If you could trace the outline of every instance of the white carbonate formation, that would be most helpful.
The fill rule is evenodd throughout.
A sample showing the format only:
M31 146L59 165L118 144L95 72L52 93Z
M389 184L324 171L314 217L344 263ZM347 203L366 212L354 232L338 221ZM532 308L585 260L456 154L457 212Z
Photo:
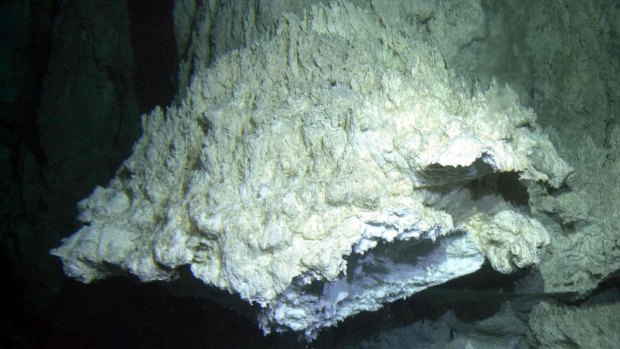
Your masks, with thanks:
M571 171L536 124L534 112L522 106L511 89L494 85L484 92L450 74L438 49L417 39L406 25L396 26L347 3L313 7L300 18L288 14L279 23L273 35L244 50L230 52L195 73L185 99L165 110L157 109L143 118L143 136L107 188L98 188L78 206L83 227L52 252L62 259L66 274L85 282L120 273L131 273L145 281L171 279L179 267L189 265L194 275L205 283L234 293L265 308L259 321L265 331L303 331L311 339L319 329L362 311L378 309L381 305L479 269L485 257L502 273L539 262L539 250L549 242L545 228L529 215L527 203L512 203L493 185L484 186L503 174L512 174L523 188L535 182L558 188Z

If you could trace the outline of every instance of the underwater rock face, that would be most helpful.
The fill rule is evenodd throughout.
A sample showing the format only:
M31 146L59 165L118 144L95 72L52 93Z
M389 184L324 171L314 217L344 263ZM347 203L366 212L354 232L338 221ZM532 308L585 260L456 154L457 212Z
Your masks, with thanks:
M558 188L571 171L536 124L534 112L521 106L513 92L495 85L483 92L451 75L437 49L415 38L414 32L344 3L313 7L301 19L289 14L279 22L275 34L244 50L233 51L195 72L185 99L165 110L157 109L143 117L143 135L108 187L97 189L78 205L84 227L51 252L61 258L67 275L86 282L120 273L131 273L144 281L172 279L177 268L189 264L194 275L205 283L234 293L265 308L259 319L264 331L303 331L311 339L319 329L362 311L378 309L381 305L479 269L486 255L498 271L506 272L538 262L538 250L549 242L546 229L529 215L527 208L513 204L492 186L479 189L492 176L515 172L523 185L534 180Z

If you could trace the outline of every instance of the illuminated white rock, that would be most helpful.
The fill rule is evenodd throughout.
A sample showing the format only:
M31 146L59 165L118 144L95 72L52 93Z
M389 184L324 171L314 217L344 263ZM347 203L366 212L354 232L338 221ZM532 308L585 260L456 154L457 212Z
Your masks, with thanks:
M265 308L260 320L264 331L303 330L310 339L319 329L360 311L378 309L381 305L478 269L485 255L493 256L495 266L521 267L538 259L509 249L515 243L530 253L548 241L543 227L496 195L482 206L471 205L476 196L467 197L467 184L492 173L517 172L521 181L545 181L557 188L570 171L535 123L535 114L521 106L511 89L493 86L487 91L477 91L449 73L437 49L417 40L406 24L396 28L347 3L325 7L315 7L300 20L289 14L279 25L275 35L243 51L233 51L196 73L184 100L166 110L157 109L143 118L143 133L132 153L106 188L98 188L78 206L84 227L51 252L62 259L66 274L85 282L120 273L132 273L144 281L171 279L178 267L189 264L194 275L205 283L234 293ZM483 245L504 215L514 218L502 250L492 250Z
M333 325L347 317L363 311L373 311L378 309L384 304L403 298L427 288L478 270L484 261L484 256L475 246L471 239L463 232L458 233L435 240L434 231L414 239L399 242L394 245L384 243L363 256L350 259L347 274L333 281L322 283L318 289L316 285L305 285L301 282L296 282L278 297L275 303L261 314L260 319L264 330L268 332L273 328L277 331L303 331L307 338L313 338L319 328Z

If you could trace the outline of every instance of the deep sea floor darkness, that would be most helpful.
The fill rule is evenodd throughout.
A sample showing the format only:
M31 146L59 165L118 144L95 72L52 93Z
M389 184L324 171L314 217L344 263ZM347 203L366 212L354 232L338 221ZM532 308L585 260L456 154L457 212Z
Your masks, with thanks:
M32 315L25 312L28 300L20 299L19 293L10 295L10 308L2 318L0 347L15 348L254 348L333 348L340 344L352 344L361 339L368 339L384 330L408 325L420 319L437 319L451 308L462 321L481 319L495 313L504 299L497 297L495 303L492 298L481 304L478 292L489 292L508 291L516 276L499 275L487 266L480 271L471 275L419 293L407 299L393 303L376 312L358 314L335 328L324 330L316 341L309 344L298 341L295 335L264 335L251 319L205 298L175 296L159 283L141 283L125 278L114 278L86 285L70 279L64 279L61 292L41 315Z
M68 279L64 281L61 293L41 316L31 317L14 309L15 314L12 332L13 341L3 344L9 347L57 348L264 348L275 346L274 336L265 337L253 322L245 318L204 299L174 296L161 286L152 284L143 284L122 278L116 278L87 285Z

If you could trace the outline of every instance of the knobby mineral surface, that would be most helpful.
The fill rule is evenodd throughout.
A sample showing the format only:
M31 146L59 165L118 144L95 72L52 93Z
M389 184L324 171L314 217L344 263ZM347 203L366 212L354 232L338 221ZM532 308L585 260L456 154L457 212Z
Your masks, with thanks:
M527 200L513 200L517 192L542 183L557 189L571 172L536 122L534 113L520 104L515 92L495 84L485 91L451 73L438 50L396 20L389 22L345 2L326 6L315 6L300 18L290 14L280 19L273 34L242 50L234 50L196 70L182 100L164 110L158 108L143 118L143 133L133 151L106 188L100 187L79 204L82 228L51 253L61 257L67 275L86 282L120 273L132 273L144 281L172 279L181 266L189 265L194 275L205 283L234 293L263 307L259 322L265 331L303 331L311 339L319 329L362 311L378 309L381 305L479 269L486 257L497 271L506 272L539 262L539 251L550 240L544 226L530 216Z

